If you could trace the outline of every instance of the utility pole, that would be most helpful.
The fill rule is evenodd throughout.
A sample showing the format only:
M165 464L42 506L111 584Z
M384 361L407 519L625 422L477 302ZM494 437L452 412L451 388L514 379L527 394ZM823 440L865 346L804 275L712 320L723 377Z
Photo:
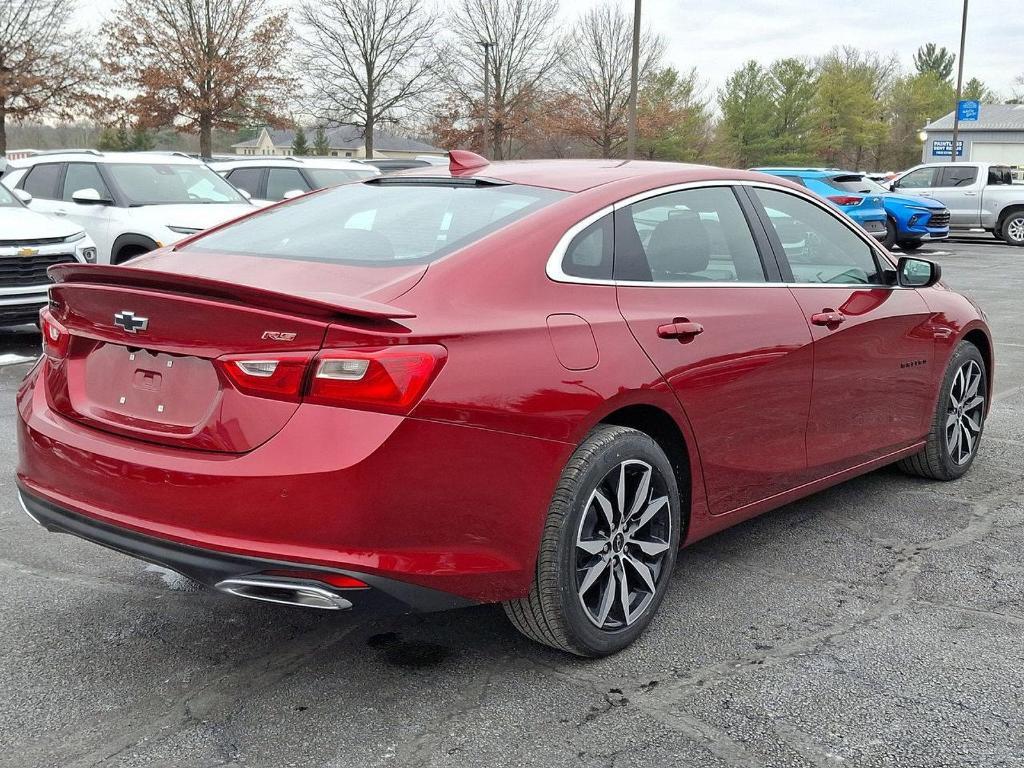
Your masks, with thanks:
M490 49L496 44L491 41L479 40L478 44L484 48L484 53L483 105L482 130L482 137L481 141L483 154L488 154L488 142L490 107Z
M955 107L951 152L951 162L956 162L957 158L957 148L959 136L959 105L962 94L962 85L964 61L965 39L967 26L968 0L963 0L963 9L958 66Z
M641 0L635 0L634 7L630 85L628 105L627 159L635 159L637 136L637 109L639 66L640 31L641 9Z

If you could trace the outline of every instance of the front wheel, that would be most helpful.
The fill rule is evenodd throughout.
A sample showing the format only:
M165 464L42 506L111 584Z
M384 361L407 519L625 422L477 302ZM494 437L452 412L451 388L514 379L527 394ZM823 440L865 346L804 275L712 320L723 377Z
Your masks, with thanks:
M966 473L977 455L987 410L987 377L984 360L977 347L967 341L962 341L957 347L948 365L926 445L920 452L899 462L900 468L909 474L945 481L957 479Z
M896 245L897 229L895 221L891 217L887 217L885 223L886 233L882 243L886 249L891 249Z
M898 242L897 244L902 251L914 251L918 249L923 245L923 241L919 239L915 240L903 240Z
M646 628L664 597L676 559L680 534L680 501L673 469L659 445L645 433L624 427L600 426L589 434L567 463L551 503L537 561L534 581L527 597L503 604L511 623L522 633L535 641L582 656L594 657L612 654L631 644Z
M1003 223L1001 231L1002 237L1007 244L1013 246L1024 247L1024 211L1011 214Z

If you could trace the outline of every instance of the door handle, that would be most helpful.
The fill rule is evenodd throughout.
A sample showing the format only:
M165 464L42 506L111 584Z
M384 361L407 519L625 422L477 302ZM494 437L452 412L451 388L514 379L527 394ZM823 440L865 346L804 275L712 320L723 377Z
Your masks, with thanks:
M846 318L843 313L832 309L827 308L822 311L811 315L811 323L815 325L831 327L836 326L844 322Z
M657 329L658 337L669 339L674 338L682 340L686 340L703 333L704 329L702 325L698 323L689 321L684 318L679 318L668 324L660 325Z
M963 193L966 196L977 196L978 193L975 191L967 191Z
M68 210L56 209L53 211L53 215L58 216L64 216L68 215Z

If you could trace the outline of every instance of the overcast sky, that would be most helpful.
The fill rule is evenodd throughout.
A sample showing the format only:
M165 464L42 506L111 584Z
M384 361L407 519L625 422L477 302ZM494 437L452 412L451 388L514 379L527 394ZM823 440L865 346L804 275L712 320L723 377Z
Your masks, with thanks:
M925 42L934 42L956 52L958 47L962 0L644 0L644 22L666 37L668 61L683 70L696 65L710 96L731 72L749 57L765 63L784 56L817 56L837 45L850 45L886 54L895 53L908 69L914 51ZM1022 0L971 0L965 61L965 81L975 75L1000 94L1009 95L1015 77L1024 73L1024 20L1019 11ZM108 13L118 4L117 0L80 0L80 22L91 26L98 15ZM601 0L562 0L562 12L566 19ZM459 0L436 0L440 6L452 6ZM616 0L625 8L632 10L633 0ZM296 0L276 0L285 6Z

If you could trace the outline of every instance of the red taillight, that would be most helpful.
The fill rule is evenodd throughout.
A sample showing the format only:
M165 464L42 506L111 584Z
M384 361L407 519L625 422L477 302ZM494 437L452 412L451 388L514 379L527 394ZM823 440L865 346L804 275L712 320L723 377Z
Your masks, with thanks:
M306 373L315 352L277 354L264 357L246 356L230 356L217 359L219 367L237 389L243 393L277 399L297 402L301 400Z
M65 327L56 320L47 306L40 311L40 327L42 335L43 351L49 358L62 359L67 356L70 340L70 335Z
M358 579L342 574L311 570L272 569L260 572L260 576L272 576L317 581L337 588L348 589L364 589L369 587L366 583Z
M315 359L305 401L312 403L405 413L417 402L446 360L447 353L444 347L437 345L407 345L365 351L356 349L322 351Z
M325 350L318 353L311 352L261 356L227 356L217 360L218 365L236 389L246 394L293 401L406 414L419 400L446 360L447 352L441 345L404 345L382 348Z
M838 205L847 206L859 205L863 200L863 198L858 196L835 195L833 196L828 196L829 200Z

